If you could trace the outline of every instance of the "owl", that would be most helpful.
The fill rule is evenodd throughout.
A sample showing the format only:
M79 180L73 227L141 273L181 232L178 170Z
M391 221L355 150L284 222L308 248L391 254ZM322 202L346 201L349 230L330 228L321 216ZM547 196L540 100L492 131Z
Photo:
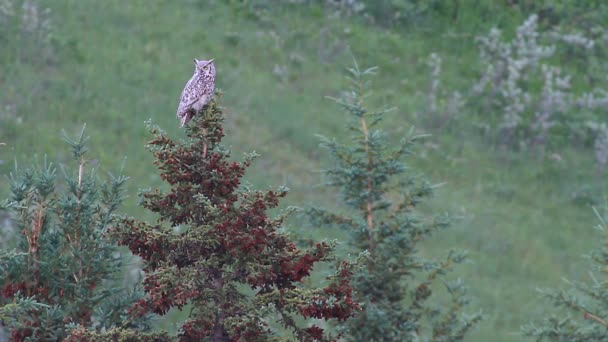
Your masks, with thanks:
M182 127L190 121L194 115L204 107L212 98L214 94L215 79L216 73L215 67L212 59L207 61L194 59L195 67L194 73L191 79L188 81L181 94L180 101L177 111L177 117L180 121Z

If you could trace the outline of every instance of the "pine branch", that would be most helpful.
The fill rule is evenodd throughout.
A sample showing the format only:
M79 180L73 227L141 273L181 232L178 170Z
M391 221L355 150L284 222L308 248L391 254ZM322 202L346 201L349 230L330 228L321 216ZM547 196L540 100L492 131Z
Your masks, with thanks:
M590 319L599 323L604 326L608 327L608 321L605 320L590 312L582 310L584 311L584 318L586 319Z

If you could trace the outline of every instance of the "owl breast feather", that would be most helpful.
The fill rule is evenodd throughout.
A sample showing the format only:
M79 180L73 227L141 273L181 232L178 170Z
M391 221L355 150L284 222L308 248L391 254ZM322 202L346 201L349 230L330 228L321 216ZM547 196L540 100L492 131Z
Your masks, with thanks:
M214 78L207 79L201 75L194 75L188 82L182 92L180 103L178 107L177 116L181 118L191 109L198 111L204 107L210 100L214 90Z

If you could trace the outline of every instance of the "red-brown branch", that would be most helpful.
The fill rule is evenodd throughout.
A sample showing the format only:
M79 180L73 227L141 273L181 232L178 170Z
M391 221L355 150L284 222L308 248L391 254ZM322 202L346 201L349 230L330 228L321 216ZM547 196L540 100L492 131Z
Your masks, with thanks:
M28 244L29 254L32 258L32 266L34 281L37 288L39 281L38 258L39 245L38 240L40 235L41 235L44 217L44 206L41 205L39 209L36 213L36 216L32 222L31 231L25 233Z

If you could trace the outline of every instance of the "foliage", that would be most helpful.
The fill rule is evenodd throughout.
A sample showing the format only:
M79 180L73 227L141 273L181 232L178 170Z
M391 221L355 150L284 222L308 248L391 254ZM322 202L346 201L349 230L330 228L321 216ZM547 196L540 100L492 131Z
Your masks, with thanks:
M171 309L192 305L187 321L181 327L180 340L187 341L238 341L267 340L277 337L271 323L275 319L299 340L333 340L331 336L315 324L304 328L296 318L336 319L341 321L351 317L359 305L351 299L352 291L349 285L353 265L341 261L336 273L323 288L305 289L298 284L309 275L315 263L332 260L333 243L319 242L308 250L300 250L280 229L285 219L294 209L284 210L277 218L269 218L266 212L276 207L287 192L285 188L263 191L253 190L242 184L242 177L256 155L249 154L243 162L229 162L230 152L220 144L224 136L222 108L214 101L194 118L186 128L187 140L180 142L173 140L157 126L149 124L148 128L154 136L147 146L154 156L162 178L169 186L168 192L157 189L141 192L141 205L158 216L158 223L149 223L127 217L123 218L113 231L114 235L133 252L144 259L145 289L149 296L139 301L132 311L134 315L152 312L163 315Z
M375 77L373 103L389 103L400 108L399 115L386 115L385 125L398 128L402 119L422 129L426 116L412 117L430 84L424 58L434 51L442 60L440 89L445 89L445 98L438 96L438 113L456 89L467 99L468 90L480 71L479 54L473 37L487 34L492 26L500 28L507 42L530 13L518 10L526 1L460 1L459 20L433 19L422 25L379 27L359 17L336 16L318 6L279 6L275 0L268 21L259 21L225 1L148 2L144 7L140 2L78 0L74 1L37 1L51 10L52 35L59 63L43 70L14 59L0 67L0 95L11 108L0 117L0 174L12 171L12 159L36 154L49 154L49 160L65 162L66 156L56 133L60 128L78 132L82 122L89 123L87 131L93 141L90 152L106 170L118 170L123 155L129 159L124 172L134 180L126 183L127 192L134 195L139 187L157 187L162 183L148 153L142 153L141 143L149 138L141 123L150 117L172 137L182 133L173 114L181 88L189 76L192 57L214 57L218 63L218 83L231 89L224 97L231 106L224 125L230 133L222 142L238 157L254 145L260 156L247 171L247 180L262 190L270 184L284 182L292 190L280 203L290 205L312 202L324 207L336 205L331 188L310 186L319 178L313 171L324 161L315 132L344 139L343 118L321 97L334 94L343 80L342 66L350 62L349 48L362 63L380 65L382 72ZM466 340L509 342L523 339L515 333L523 322L551 305L536 300L535 286L548 287L561 275L578 273L585 260L563 257L577 254L595 244L594 234L582 234L575 227L592 226L595 220L588 214L588 204L600 205L607 179L594 176L593 155L594 135L583 125L579 139L585 139L585 146L567 143L549 147L542 163L537 156L506 149L479 138L480 130L471 130L472 113L464 108L430 139L418 146L419 158L410 159L410 166L435 180L444 181L449 185L425 204L440 212L444 210L462 218L419 250L426 255L442 255L445 250L455 246L469 250L474 266L456 268L454 275L463 278L488 318L468 335ZM605 17L606 11L596 8L574 12L556 7L563 22L589 24L588 16ZM572 75L572 92L590 88L582 79L605 80L601 69L574 71L567 69ZM189 312L174 310L154 323L172 332ZM119 210L139 218L150 218L134 199L126 200ZM307 231L314 239L329 238L344 239L341 231L315 229ZM563 63L578 63L590 51L571 48ZM279 84L273 74L274 64L288 66L288 81ZM548 16L539 12L539 31L547 30ZM0 53L12 54L20 47L11 44L0 47ZM8 197L8 182L0 179L0 198ZM564 0L533 1L527 4L559 4ZM288 63L293 54L300 57L298 66ZM595 1L569 1L583 7ZM494 9L488 13L480 12L486 5ZM551 139L564 137L556 131Z
M460 92L456 90L448 94L442 84L441 80L442 58L436 53L431 53L428 58L427 64L430 69L429 85L425 93L425 101L422 107L424 109L416 115L421 118L424 123L432 129L445 132L448 127L453 126L458 123L459 119L465 119L462 117L458 117L464 107L465 102Z
M14 85L23 82L20 78L13 75L14 70L13 65L28 65L32 68L39 70L53 63L56 57L53 41L53 30L50 9L38 0L0 0L0 45L5 48L0 49L0 63L3 67L0 73L0 84L4 90L0 93L0 134L5 138L13 134L16 126L22 121L19 112L25 104L31 100L27 100L13 96L12 86L6 84ZM28 96L37 96L41 89L40 84L33 89L29 89ZM38 71L38 80L40 80L40 71ZM0 147L4 142L0 140Z
M608 99L605 80L600 80L591 75L596 73L604 74L606 66L597 62L605 52L602 36L597 35L604 30L597 28L595 33L578 31L566 32L558 27L543 31L539 29L539 16L534 14L517 28L514 37L509 40L499 28L492 28L488 34L477 36L482 71L478 79L465 92L464 99L459 91L454 91L450 94L440 88L441 58L434 53L428 58L431 69L429 89L426 93L426 103L420 116L434 128L443 128L456 121L456 114L460 112L470 113L470 117L459 117L480 129L485 136L496 143L507 146L515 150L536 148L542 151L547 147L558 148L565 143L573 143L584 146L589 146L595 151L596 165L600 172L606 165L605 110ZM456 122L456 129L472 129Z
M575 0L543 0L539 1L533 0L522 0L518 1L508 1L517 9L526 15L535 13L539 15L541 21L549 25L570 25L590 28L603 23L605 14L608 9L605 2L600 0L579 1Z
M366 22L384 27L415 26L423 23L428 24L430 19L438 18L455 20L458 16L460 8L460 0L448 2L437 0L282 0L278 3L304 5L308 7L322 8L329 15L335 17L355 17L364 19ZM276 5L277 1L267 0L233 0L233 2L246 5L248 10L259 15L260 11L267 10Z
M457 15L458 7L458 1L449 2L444 2L437 0L381 0L379 1L369 0L364 1L365 7L365 12L374 19L374 21L382 25L407 25L418 24L423 21L435 17L443 11L449 11L452 16Z
M416 136L411 129L409 136L394 144L385 132L378 127L388 110L371 111L366 105L368 86L366 78L375 73L376 68L360 70L355 61L355 66L349 69L352 88L342 93L341 97L334 100L353 116L348 126L352 134L350 142L345 144L323 137L323 146L328 149L334 162L334 166L324 171L328 185L337 188L349 210L347 213L335 213L319 207L309 209L308 214L314 224L338 227L347 231L351 238L350 243L356 251L369 251L365 272L357 273L353 284L359 299L364 303L364 311L343 325L352 341L403 341L421 339L440 341L455 341L463 339L464 335L481 319L480 315L467 316L461 313L468 301L462 281L445 281L440 279L465 259L464 254L450 251L444 261L429 260L420 256L418 251L421 241L449 226L449 220L446 214L426 217L417 209L432 193L435 186L416 177L406 164L406 157L414 155L413 149L423 136ZM449 304L432 298L438 282L443 281L450 298Z
M88 330L82 327L75 328L77 329L72 330L70 335L66 342L168 342L174 340L168 336L166 332L156 332L144 333L135 331L116 328L113 328L107 331L100 332Z
M15 49L3 49L0 53L0 60L9 61L16 58L22 62L32 62L35 64L41 64L50 62L54 56L52 44L52 29L50 17L50 9L42 7L38 0L0 0L0 44L4 46L15 46L19 48Z
M453 23L459 20L467 20L476 16L480 19L485 20L492 18L493 12L498 9L511 12L510 15L515 17L519 15L527 16L538 14L543 22L549 25L557 25L574 26L590 28L603 24L603 16L608 10L608 6L601 0L584 1L570 0L509 0L498 2L482 2L470 3L460 0L447 1L433 0L283 0L284 3L311 4L320 5L332 10L332 13L344 16L352 16L356 15L367 19L371 22L386 27L401 28L405 27L409 29L421 25L426 26L436 21L443 21ZM246 0L245 3L252 3L259 6L269 6L273 1L263 0ZM439 25L435 22L433 26Z
M604 206L604 213L594 210L600 222L596 229L603 234L604 244L601 251L591 253L590 258L592 262L592 270L589 274L591 282L566 281L569 286L567 290L539 289L540 294L554 304L556 310L538 323L530 323L521 329L525 336L533 337L538 341L604 341L608 339L608 313L607 309L608 299L608 282L605 277L608 270L608 206Z
M501 31L495 28L491 30L488 36L479 37L481 59L485 70L479 81L473 88L473 97L481 98L483 102L481 111L492 116L499 116L499 120L488 118L487 122L497 125L502 142L512 145L534 141L538 144L545 144L547 132L560 118L555 116L567 114L574 107L573 98L567 92L570 87L570 77L560 75L561 68L541 63L555 53L555 45L542 45L539 41L539 34L537 30L537 16L533 15L517 29L516 37L511 42L502 42ZM539 78L544 78L542 92L534 87ZM592 44L584 46L591 48Z
M130 328L149 328L148 316L128 320L127 308L141 297L141 292L127 290L114 285L114 281L122 276L123 266L121 253L115 243L104 236L115 220L114 214L125 197L124 188L127 177L109 175L107 182L100 182L93 167L89 169L90 162L85 159L87 139L83 130L77 140L66 138L71 147L73 158L78 165L75 171L62 167L64 183L57 182L56 167L45 160L42 166L37 165L21 170L17 169L10 176L11 197L2 203L14 220L18 232L15 236L16 250L0 250L0 282L2 289L0 300L0 318L14 341L31 340L60 340L66 337L71 326L78 325L84 328L103 329L115 327Z

